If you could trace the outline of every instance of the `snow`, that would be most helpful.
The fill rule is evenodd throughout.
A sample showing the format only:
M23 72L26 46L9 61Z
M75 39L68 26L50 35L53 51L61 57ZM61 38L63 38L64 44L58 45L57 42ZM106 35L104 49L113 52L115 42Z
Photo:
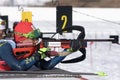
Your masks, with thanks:
M21 5L22 6L30 6L28 5L35 6L33 5L38 6L36 5L40 6L43 5L47 2L51 1L53 0L1 0L1 1L0 5L4 5L2 6L8 5L12 5L13 4L15 6ZM12 2L13 2L13 3L12 4Z
M108 75L104 77L96 76L89 76L83 75L83 77L85 77L89 79L90 80L120 80L120 58L120 45L116 44L113 44L109 42L95 42L92 44L91 45L89 41L88 43L87 52L87 56L85 60L81 62L72 64L58 64L56 67L66 70L74 72L90 72L95 73L101 71L106 73ZM120 13L120 9L118 8L96 8L74 8L75 11L78 11L87 14L92 16L89 16L78 13L73 12L73 25L81 25L85 27L86 33L86 39L92 39L90 38L96 39L100 39L109 38L109 35L111 35L115 34L120 35L120 25L118 24L105 21L95 18L96 17L100 18L107 20L114 21L119 23L120 19L119 15ZM25 7L24 9L28 11L32 11L33 13L33 25L34 23L35 27L40 28L42 32L47 32L45 31L53 32L51 31L55 32L56 28L55 29L56 23L56 9L54 8L45 8L47 7L41 8L29 8ZM10 28L12 28L12 23L17 20L18 21L20 21L21 20L20 13L21 15L20 11L18 11L17 7L0 7L0 13L2 14L9 15L10 24ZM67 59L72 58L70 57L81 55L79 52L76 52L65 58ZM62 80L60 79L69 80L79 80L75 78L57 78L57 80ZM39 78L42 80L56 80L56 78ZM16 78L18 79L0 79L1 80L20 80L21 78L20 79ZM22 78L23 80L28 80L26 78ZM34 78L34 80L39 80L38 78ZM32 80L32 78L28 79L31 80ZM91 17L94 16L96 16L95 17Z

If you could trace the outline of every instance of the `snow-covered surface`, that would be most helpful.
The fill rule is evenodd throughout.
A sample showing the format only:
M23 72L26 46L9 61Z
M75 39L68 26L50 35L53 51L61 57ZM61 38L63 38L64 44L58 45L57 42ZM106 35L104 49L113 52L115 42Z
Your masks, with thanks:
M91 80L120 80L120 45L110 43L110 42L96 42L92 43L88 43L87 52L87 56L85 60L81 62L72 64L60 64L56 66L62 69L74 72L91 72L95 73L101 71L105 72L108 76L103 77L95 76L83 76ZM81 25L85 27L86 33L86 38L89 39L93 38L97 39L102 38L109 38L109 35L116 34L120 35L120 25L115 23L108 22L92 17L93 16L108 20L118 22L120 21L119 13L120 15L120 10L118 7L117 9L111 8L108 9L104 8L105 9L99 8L74 8L75 11L78 11L87 14L92 16L89 16L78 13L73 12L73 24L76 25ZM55 29L56 23L56 9L54 8L25 8L25 10L28 10L33 12L33 22L35 26L35 27L40 28L42 32L50 31L51 32L55 32L56 28ZM17 8L18 7L9 7L11 8L4 7L0 7L0 13L2 14L9 15L10 24L10 28L12 28L12 22L16 21L20 21L20 13ZM80 55L79 51L68 56L66 59ZM64 78L54 79L53 79L41 78L40 80L60 80ZM65 78L63 79L66 80L79 80L74 78L69 79ZM19 79L3 79L6 80L21 80ZM40 79L35 78L34 80L38 80ZM24 78L23 78L23 80L29 80ZM2 79L0 79L0 80L4 80ZM33 79L28 79L31 80Z
M17 5L26 6L30 6L28 5L35 6L33 5L37 6L40 6L45 4L46 2L51 1L53 0L1 0L1 1L0 5L4 6L8 5L12 5L17 6ZM13 2L13 3L12 4L12 2Z
M115 9L117 8L73 8L73 25L81 25L85 27L86 28L86 32L108 32L112 33L116 32L119 33L120 23L119 25L120 21L119 14L120 14L120 10L119 8ZM40 28L41 28L42 31L47 31L46 27L47 28L54 27L53 31L56 31L55 26L56 28L56 8L42 7L44 8L39 7L41 8L38 8L34 7L36 8L28 7L30 8L24 7L23 6L25 12L26 11L32 11L33 18L33 22L35 26L35 27ZM10 21L9 25L11 25L8 27L12 28L13 22L16 21L20 21L21 19L21 11L18 10L18 7L0 7L0 14L3 15L9 15L9 21Z

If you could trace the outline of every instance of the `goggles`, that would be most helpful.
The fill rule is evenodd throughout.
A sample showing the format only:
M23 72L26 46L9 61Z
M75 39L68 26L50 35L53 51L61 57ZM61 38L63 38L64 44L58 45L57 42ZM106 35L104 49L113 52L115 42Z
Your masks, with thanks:
M39 29L37 29L33 30L34 31L27 33L29 34L23 34L23 36L25 36L27 38L33 39L37 39L43 36L42 35L42 34Z

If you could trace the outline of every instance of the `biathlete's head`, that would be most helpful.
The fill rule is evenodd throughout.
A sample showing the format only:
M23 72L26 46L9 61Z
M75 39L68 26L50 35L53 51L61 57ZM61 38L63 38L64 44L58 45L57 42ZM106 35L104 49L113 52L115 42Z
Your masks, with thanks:
M31 40L37 40L41 37L41 33L39 29L34 28L32 23L30 22L20 22L15 26L14 30L15 36L15 41L18 42L26 42L24 41L29 42Z

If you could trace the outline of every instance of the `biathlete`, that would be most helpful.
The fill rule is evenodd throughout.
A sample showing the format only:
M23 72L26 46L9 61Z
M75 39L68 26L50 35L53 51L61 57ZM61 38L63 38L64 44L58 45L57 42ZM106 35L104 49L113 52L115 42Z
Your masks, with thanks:
M26 58L20 59L20 60L15 57L13 50L17 48L16 47L17 43L23 43L23 44L27 42L33 43L31 44L37 46L38 42L38 37L40 36L39 33L40 33L38 29L37 31L33 26L32 23L28 22L19 22L14 28L15 32L14 30L16 40L15 41L11 40L7 40L4 38L5 34L5 21L1 19L0 20L0 60L5 61L7 65L12 69L10 70L20 71L24 71L29 69L34 65L36 65L38 68L43 69L51 69L53 68L64 59L67 55L72 53L76 51L80 48L80 44L70 44L71 48L67 49L66 49L62 52L51 51L50 48L47 48L45 47L37 49L37 51L36 51L30 56ZM44 58L48 57L48 55L50 56L54 56L54 57L47 61ZM19 29L16 27L20 26L22 27L19 27ZM75 43L73 40L71 43ZM66 54L62 55L64 51L64 53ZM61 55L63 56L60 56Z

